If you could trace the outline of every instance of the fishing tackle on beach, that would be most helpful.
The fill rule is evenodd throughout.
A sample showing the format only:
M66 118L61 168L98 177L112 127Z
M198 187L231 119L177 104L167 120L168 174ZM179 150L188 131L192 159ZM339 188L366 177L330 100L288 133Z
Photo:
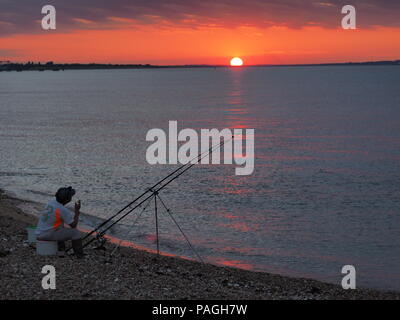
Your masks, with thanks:
M157 252L159 255L158 224L158 214L157 199L162 205L162 206L184 237L193 252L194 252L201 262L203 262L201 258L194 249L189 240L172 215L171 211L160 197L159 193L171 183L193 167L195 165L201 162L202 159L210 154L215 150L222 147L227 142L232 141L233 135L229 140L224 140L212 146L207 150L201 153L186 163L176 169L147 189L119 211L103 222L91 231L82 239L83 241L91 237L88 241L85 242L83 246L87 246L96 240L103 246L105 242L104 236L107 231L134 211L147 201L146 207L149 205L150 201L154 199L155 218L156 226L156 232Z

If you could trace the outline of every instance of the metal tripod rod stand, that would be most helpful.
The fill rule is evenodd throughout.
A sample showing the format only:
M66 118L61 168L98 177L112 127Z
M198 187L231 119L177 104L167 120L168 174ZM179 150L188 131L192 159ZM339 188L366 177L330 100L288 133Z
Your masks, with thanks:
M157 201L158 191L153 191L154 202L155 208L155 215L156 233L156 237L157 251L157 255L161 254L160 253L159 248L159 235L158 222L158 218Z
M173 216L170 209L167 207L165 203L161 198L158 191L151 190L153 193L155 208L156 233L157 253L159 256L159 236L158 221L158 217L157 198L158 198L162 205L164 209L173 222L177 227L185 239L193 253L196 255L200 262L204 264L204 262L200 255L197 252L192 245L190 241L176 220Z

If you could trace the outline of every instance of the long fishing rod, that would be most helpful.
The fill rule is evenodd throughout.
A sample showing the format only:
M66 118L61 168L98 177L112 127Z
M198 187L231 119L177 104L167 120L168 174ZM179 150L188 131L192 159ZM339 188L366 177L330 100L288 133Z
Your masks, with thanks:
M105 232L111 228L116 224L123 219L137 208L141 206L144 202L148 200L159 192L176 179L195 165L199 163L204 158L211 153L214 149L222 147L227 141L223 140L223 141L209 148L208 150L193 158L187 163L178 168L147 190L128 205L110 218L101 224L84 237L82 240L84 240L97 231L121 213L130 206L151 191L151 194L146 197L127 212L124 214L110 225L108 226L96 236L101 237L105 234ZM171 177L172 175L173 177L164 184L155 190L154 189L159 185L166 180ZM85 247L97 239L93 238L83 246ZM191 162L198 157L197 162L191 163ZM173 176L175 174L180 170L183 170L175 176ZM228 141L232 140L233 136L228 140Z
M101 237L111 228L116 224L123 219L137 208L167 186L181 175L200 162L204 158L214 150L214 149L219 148L227 142L224 140L223 141L211 147L210 149L195 157L190 161L189 160L190 165L185 168L185 169L175 176L168 181L160 187L155 190L152 188L148 189L145 194L151 191L151 194L146 197L137 204L127 212L125 213L119 218L100 232L97 236ZM97 239L93 238L83 246L85 247ZM197 162L191 163L195 158L198 158ZM233 136L228 140L228 141L232 140ZM167 179L165 178L162 180L164 181ZM168 177L172 176L170 174ZM100 228L96 228L97 230ZM86 239L87 237L83 238ZM93 232L90 233L93 234Z
M173 171L172 172L149 188L140 195L133 200L131 202L121 209L115 214L103 222L90 232L91 233L86 234L82 240L84 240L100 229L108 223L115 218L132 205L148 193L153 189L185 167L189 165L194 159L200 156L204 153L209 154L211 151L215 146L215 145L210 148L202 153L200 155L193 158L187 163L182 165ZM225 142L225 141L219 143L217 147L221 147ZM232 136L230 140L229 141L234 137Z
M148 189L128 204L123 208L121 209L115 214L114 215L103 222L89 233L83 238L83 240L90 236L98 230L100 229L110 221L116 217L124 211L150 191L150 189ZM169 177L177 172L187 165L188 164L184 164L172 172L167 176L161 180L156 183L152 188L156 187L158 185L164 181Z

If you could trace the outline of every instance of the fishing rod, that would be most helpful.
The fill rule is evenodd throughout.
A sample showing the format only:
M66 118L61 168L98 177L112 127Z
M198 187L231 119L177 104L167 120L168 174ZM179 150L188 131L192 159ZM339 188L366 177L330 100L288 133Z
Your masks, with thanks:
M89 233L85 235L85 236L82 240L86 239L94 233L99 230L104 226L123 212L148 193L153 189L172 176L187 166L196 158L201 156L202 154L206 153L206 156L207 155L212 152L213 148L217 147L221 147L225 142L225 141L221 142L216 146L217 145L215 145L210 148L202 153L200 155L193 158L187 163L182 165L173 171L172 172L149 188L140 195L133 200L131 202L121 209L115 214L103 222ZM233 136L228 140L229 142L233 137Z
M100 229L110 221L116 217L124 211L150 191L150 189L148 189L128 204L125 207L121 209L115 214L114 215L103 222L89 233L81 240L83 240L87 238ZM169 177L177 172L187 165L188 164L184 164L172 172L167 176L161 180L156 183L152 188L156 187L158 185L164 181Z
M199 155L193 158L187 163L181 166L159 181L136 198L129 204L115 214L111 217L102 223L85 236L82 240L84 240L97 231L98 231L107 224L140 199L144 197L146 194L151 193L132 208L127 212L125 213L110 225L106 227L101 231L97 233L96 238L91 238L88 242L84 244L84 248L97 239L103 237L106 232L116 224L123 219L141 205L152 197L158 195L158 193L176 179L195 165L199 163L204 158L214 151L214 149L222 147L227 141L223 140L223 141L211 147ZM228 142L232 140L234 136L232 136L228 141ZM197 158L196 162L192 161ZM163 184L162 183L167 180L169 180Z
M107 230L111 228L144 203L172 182L195 165L197 164L204 158L211 153L214 149L219 148L227 142L224 139L223 141L213 146L204 152L197 156L193 158L186 164L177 169L182 170L182 171L174 176L173 175L179 170L174 170L174 172L163 179L152 187L148 189L140 196L138 198L142 197L148 193L152 192L127 212L125 213L110 225L103 230L97 234L97 238L103 237ZM97 239L93 238L83 246L85 247ZM170 178L166 183L155 189L159 185L167 179ZM197 158L198 158L196 162L190 163ZM111 221L113 218L108 219L107 223ZM99 230L101 228L97 227L95 230ZM89 235L93 234L95 231L92 231ZM228 141L232 140L233 136L228 140ZM102 223L103 227L106 223ZM88 238L86 236L84 239Z

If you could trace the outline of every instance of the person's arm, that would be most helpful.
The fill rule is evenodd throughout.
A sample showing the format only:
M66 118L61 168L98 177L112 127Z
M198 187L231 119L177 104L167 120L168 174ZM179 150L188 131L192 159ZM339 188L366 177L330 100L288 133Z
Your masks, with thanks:
M75 203L75 213L73 222L69 225L72 228L76 228L78 224L80 212L81 204L80 200Z

